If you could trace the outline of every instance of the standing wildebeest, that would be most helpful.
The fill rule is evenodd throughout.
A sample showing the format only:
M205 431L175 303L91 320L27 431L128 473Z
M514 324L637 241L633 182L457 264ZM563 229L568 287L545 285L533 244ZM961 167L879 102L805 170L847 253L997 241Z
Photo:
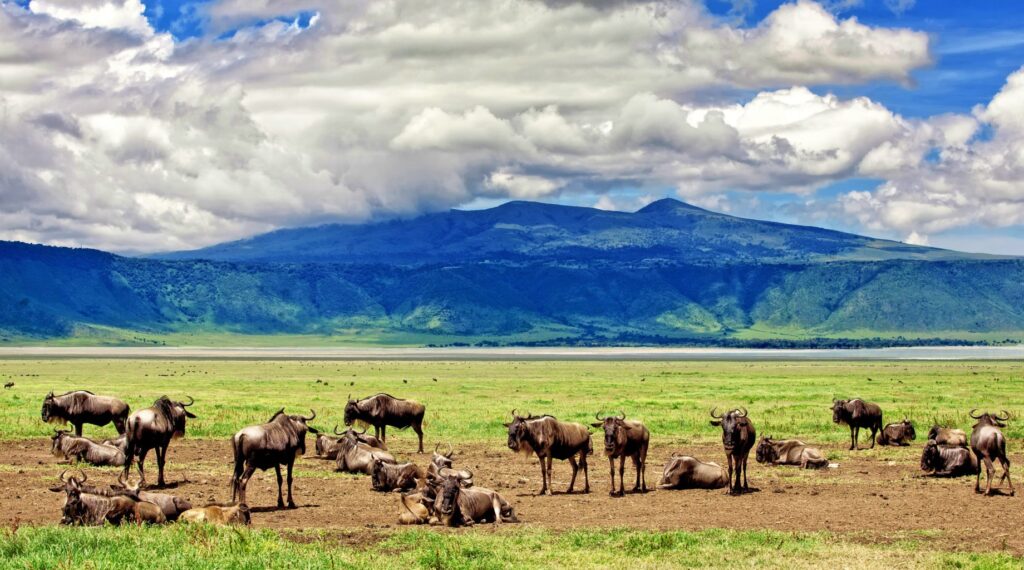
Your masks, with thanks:
M942 427L938 425L934 425L930 430L928 434L928 440L935 440L938 445L943 445L951 447L967 447L968 441L966 433L961 429Z
M837 424L845 424L849 426L851 435L851 443L850 450L858 450L859 428L866 428L871 430L871 448L875 447L875 436L882 426L882 410L878 405L866 402L860 399L838 400L834 399L832 408L833 412L833 422Z
M465 488L463 476L454 472L447 471L441 484L440 492L435 500L435 511L441 524L452 527L459 526L469 526L479 522L492 522L496 524L518 522L512 507L501 495L492 490L480 487ZM471 472L466 479L473 478Z
M728 462L728 473L730 484L729 494L738 494L745 490L749 490L747 479L747 465L749 453L754 444L756 437L756 431L753 424L747 416L747 409L734 409L723 415L716 415L714 407L709 414L716 420L709 422L714 426L720 426L722 430L722 440ZM733 483L733 473L735 473L735 480ZM742 474L742 490L741 487L741 472Z
M158 471L158 486L165 486L164 469L167 449L172 439L185 435L186 419L197 417L186 409L195 402L190 396L190 403L172 401L164 395L154 402L153 406L132 413L127 420L126 436L127 442L126 451L125 476L128 476L133 459L136 459L140 478L140 485L145 485L144 462L149 449L155 449L157 457Z
M543 483L539 494L543 495L548 491L551 480L553 459L568 460L573 470L572 478L566 493L572 493L578 472L582 468L585 479L584 493L590 493L587 456L593 452L591 435L586 426L578 423L562 422L549 415L535 417L530 414L525 417L519 416L512 410L513 422L504 424L508 429L508 446L511 450L525 454L536 453L540 463Z
M775 465L798 465L804 469L820 469L828 466L828 461L818 449L807 446L804 442L797 440L774 440L769 436L763 436L756 450L756 462L761 463L767 463Z
M703 462L691 456L673 454L665 466L661 480L658 485L658 489L718 489L726 487L730 482L730 477L725 468L713 462Z
M398 464L386 462L380 459L373 459L370 468L370 472L372 487L375 491L384 492L397 491L408 491L416 488L419 482L424 476L422 470L413 463Z
M356 420L375 427L375 435L382 443L386 443L386 427L391 426L400 429L411 427L417 434L419 441L418 453L423 453L423 436L422 425L425 412L425 406L415 401L398 399L388 394L381 393L358 401L349 398L344 411L344 424L350 427Z
M999 485L1005 480L1009 483L1011 497L1015 493L1009 471L1010 463L1006 451L1006 439L999 428L1006 427L1004 422L1009 419L1009 413L1004 410L1001 416L993 414L985 413L979 416L973 415L976 410L972 409L969 415L978 422L974 424L970 440L970 445L978 460L979 466L983 461L986 469L987 481L986 495L991 495L994 470L993 460L999 460L1004 470ZM980 493L980 468L976 480L976 492Z
M125 431L125 425L129 412L129 407L125 402L113 397L94 395L91 391L71 391L56 397L52 391L44 398L41 413L41 417L44 422L65 424L70 422L74 427L76 437L81 436L83 424L90 424L100 426L113 422L118 433L122 435Z
M976 458L964 447L939 445L934 439L930 439L924 447L921 460L921 469L933 476L940 477L958 477L970 475L975 475L979 473L979 466Z
M266 424L246 427L235 434L232 439L232 445L234 460L234 471L232 479L232 502L238 496L238 503L246 504L246 485L256 469L265 470L274 467L278 485L277 507L282 509L285 505L282 495L282 482L281 465L287 465L288 508L296 508L292 496L293 466L297 457L305 453L305 444L306 432L319 433L316 429L306 424L316 418L316 412L312 410L312 416L286 415L282 407Z
M61 456L65 459L73 462L81 461L98 466L112 466L121 467L125 465L126 456L119 448L109 445L97 443L83 437L71 436L68 431L60 430L55 430L55 434L52 438L51 452L56 456Z
M600 421L590 424L596 428L603 428L605 436L604 441L604 447L605 453L609 460L611 481L610 496L624 496L624 464L627 456L631 458L636 470L636 482L632 490L646 492L646 460L650 436L649 430L640 421L626 420L624 412L620 412L621 417L609 416L602 418L596 413L595 418ZM615 491L615 458L619 458L619 491Z
M879 445L902 446L908 446L910 441L916 440L916 432L911 422L906 418L900 422L886 424L877 437L877 442Z

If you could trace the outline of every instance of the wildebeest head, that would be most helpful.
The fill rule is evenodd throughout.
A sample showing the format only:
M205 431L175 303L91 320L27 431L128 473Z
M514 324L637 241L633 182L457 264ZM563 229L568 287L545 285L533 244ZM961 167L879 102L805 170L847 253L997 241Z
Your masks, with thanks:
M1005 428L1006 426L1005 422L1009 419L1009 412L1002 410L1002 414L991 414L987 412L980 415L975 415L976 409L972 409L969 416L977 421L974 426L975 428L987 425L1001 428Z
M774 446L771 436L763 436L756 449L756 461L759 463L771 463L776 461L779 455L778 452Z
M62 450L62 443L65 437L70 437L70 430L60 430L54 429L54 434L51 438L52 442L51 451L52 454L59 457L63 455Z
M437 469L447 468L451 468L453 464L453 457L454 451L450 443L448 443L448 452L443 454L438 452L440 444L439 442L435 447L431 462Z
M599 413L595 415L595 419L600 420L591 424L592 427L599 428L603 428L605 436L604 440L604 444L606 452L613 452L617 447L625 444L628 437L627 431L632 428L624 422L626 417L625 413L620 411L620 416L608 416L601 418Z
M528 427L526 422L534 416L528 413L525 417L516 414L516 410L514 408L511 413L513 421L502 425L508 428L508 439L507 444L508 448L514 451L521 451L529 453L532 449L529 443L525 440L528 433Z
M359 412L357 400L352 399L350 394L344 410L344 424L347 426L351 426L358 418Z
M299 432L303 432L308 431L315 434L321 433L318 429L308 425L308 422L312 421L316 416L315 410L311 409L312 415L308 417L300 415L289 415L284 413L284 408L282 408L272 416L268 423L272 423L276 420L282 422L287 422ZM282 421L281 417L285 418Z
M936 471L944 469L944 461L941 455L937 442L933 439L929 439L924 447L921 459L921 469L924 471Z
M53 391L50 391L43 400L41 414L42 421L49 422L52 420L58 420L61 419L54 414L54 407L56 406L55 397Z
M713 408L710 412L711 417L715 419L709 423L713 426L720 426L722 429L722 437L723 445L727 451L738 445L743 435L743 432L749 428L750 422L747 416L746 408L734 409L723 415L716 415L716 408Z
M903 433L905 438L911 440L916 440L916 432L912 423L906 417L898 424L902 427Z
M370 467L371 485L376 490L389 489L389 484L387 480L387 474L384 468L384 462L380 458L374 457Z
M82 480L72 476L65 479L66 470L60 474L60 479L61 485L49 489L56 492L62 491L66 493L66 501L62 510L62 518L60 524L66 525L81 524L88 513L88 507L81 498L82 486L87 479L87 475L82 471Z
M466 480L472 480L472 473L467 471L463 472L446 471L443 475L439 492L434 505L439 514L446 516L451 516L455 511L458 505L458 496L462 489Z
M834 399L832 407L833 413L833 422L837 424L845 422L849 415L847 408L848 400L840 400Z

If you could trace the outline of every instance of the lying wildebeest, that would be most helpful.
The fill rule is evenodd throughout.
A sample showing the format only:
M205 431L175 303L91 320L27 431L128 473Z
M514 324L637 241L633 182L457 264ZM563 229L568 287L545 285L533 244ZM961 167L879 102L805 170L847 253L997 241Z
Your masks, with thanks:
M875 447L875 435L882 427L882 410L878 405L858 399L844 400L833 400L832 406L833 416L833 422L837 424L845 424L849 426L851 435L851 443L850 450L858 449L859 430L863 428L871 429L871 448Z
M747 466L749 453L756 439L756 431L752 421L748 418L746 409L734 409L723 415L715 415L716 407L709 413L714 420L709 423L714 426L720 426L722 430L722 440L728 463L728 473L730 484L729 494L738 494L745 490L749 490L747 479ZM735 481L733 482L733 473L735 473ZM742 488L741 485L741 472L742 474Z
M172 439L185 435L186 419L197 417L186 409L195 402L190 396L190 403L172 401L164 396L155 401L153 406L132 413L128 418L125 432L127 443L125 454L126 458L124 473L128 477L133 459L137 461L138 470L140 475L140 485L145 486L144 462L149 450L155 448L158 467L158 486L165 486L164 471L167 449Z
M316 412L312 410L312 416L286 415L283 408L272 416L266 424L246 427L236 433L232 439L234 470L232 480L232 502L237 497L239 503L246 504L246 485L256 469L265 470L274 468L278 485L277 507L282 509L285 505L282 494L282 482L281 465L287 465L288 508L296 508L292 496L293 468L296 457L305 454L305 440L307 431L318 433L316 429L306 424L316 418Z
M1009 483L1010 493L1012 497L1015 493L1009 471L1011 465L1006 452L1006 440L1000 428L1006 427L1004 422L1009 419L1009 413L1004 410L1001 415L985 413L976 416L972 408L969 415L977 421L974 425L970 440L971 448L977 457L979 465L984 462L987 478L987 486L985 494L990 496L992 489L992 480L994 473L993 461L998 460L1004 469L999 485L1005 480ZM976 492L980 493L980 468L976 480Z
M763 436L756 450L756 462L761 463L767 463L775 465L798 465L803 469L819 469L827 467L829 463L818 449L807 446L804 442L797 440L774 440L769 436Z
M358 441L354 435L345 435L337 442L338 450L336 462L336 470L344 472L371 474L372 464L376 460L392 464L396 463L395 459L389 452L369 446Z
M73 462L84 462L98 466L110 466L121 467L125 465L126 457L122 451L114 446L97 443L83 437L72 436L68 430L55 430L55 434L52 438L52 444L51 451L54 455Z
M501 495L492 490L479 487L465 488L463 477L457 473L446 471L439 494L434 503L437 516L441 524L451 527L472 525L478 522L492 522L496 524L518 522L512 507ZM468 478L472 479L472 472Z
M661 480L658 485L658 489L718 489L726 487L731 482L727 470L716 463L711 462L705 463L691 456L673 454L665 466Z
M621 417L609 416L602 418L596 413L595 418L600 421L590 424L596 428L603 428L604 434L604 447L605 453L609 460L611 483L610 496L624 496L624 468L626 457L630 457L636 470L636 482L632 490L634 492L647 492L646 477L646 460L650 436L649 431L643 423L633 420L626 420L625 412L620 412ZM619 491L615 491L615 458L619 458Z
M939 445L934 439L930 439L924 447L921 459L921 469L933 476L942 477L957 477L971 475L979 474L979 466L977 460L966 447Z
M380 450L388 451L388 447L383 441L372 435L368 435L365 428L361 431L356 431L353 427L348 427L345 431L339 432L336 425L333 433L338 436L350 436L355 438L358 442Z
M249 507L243 503L241 504L227 506L221 505L208 505L204 507L190 509L181 514L179 518L179 522L201 523L203 522L218 525L238 524L245 525L251 525L251 513Z
M912 423L905 417L901 422L891 423L884 426L877 438L878 445L903 446L908 446L910 441L916 440L916 432Z
M381 393L358 401L349 398L344 411L344 424L349 426L358 421L373 426L375 430L375 435L382 443L386 443L386 428L389 426L401 429L412 427L419 439L418 453L423 453L423 436L422 425L425 412L425 406L415 401L398 399L388 394Z
M329 460L336 459L336 446L338 438L322 433L318 433L315 442L315 455ZM331 453L332 448L334 452L332 457Z
M402 493L400 499L399 524L404 525L413 525L426 524L431 522L432 516L433 497L427 497L421 492L414 493Z
M88 477L84 474L81 480L74 477L65 478L62 472L60 478L62 485L49 490L54 491L63 491L67 494L63 508L61 524L70 525L101 525L105 522L116 524L133 520L139 523L153 521L165 522L162 513L158 516L154 515L150 506L157 508L149 502L143 506L141 501L124 494L118 494L110 489L98 489L84 484Z
M192 508L191 504L188 500L168 494L150 492L141 490L140 485L129 486L122 473L118 478L118 485L127 494L135 499L157 505L160 509L167 521L174 521L184 512Z
M116 398L105 396L98 396L88 391L81 390L68 392L56 397L51 390L44 399L41 412L41 417L44 422L65 424L70 422L74 427L75 435L81 437L83 424L90 424L100 426L113 422L118 433L121 434L125 432L126 419L130 410L126 403Z
M585 480L584 493L590 493L587 456L593 452L591 435L586 426L578 423L563 422L550 415L534 416L528 413L526 417L519 416L512 410L513 422L503 424L508 428L508 448L514 451L526 454L535 453L540 461L542 477L542 487L539 494L543 495L549 491L551 480L553 459L568 460L573 470L572 477L566 493L573 491L578 472L582 469Z
M928 434L928 440L935 440L938 445L944 445L950 447L967 447L968 441L967 436L964 430L960 429L944 427L935 424L930 430Z
M413 463L398 464L385 462L375 457L371 463L370 472L372 487L375 491L381 492L400 491L408 491L416 488L419 482L424 476L422 470Z

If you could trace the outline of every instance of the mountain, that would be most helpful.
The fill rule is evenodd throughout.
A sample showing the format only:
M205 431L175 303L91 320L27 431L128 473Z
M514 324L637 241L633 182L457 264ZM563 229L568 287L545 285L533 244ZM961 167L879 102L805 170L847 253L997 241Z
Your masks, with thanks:
M226 343L334 342L421 344L687 344L807 346L923 342L905 339L938 339L942 342L1024 339L1024 260L964 254L813 228L737 218L664 199L632 214L518 201L483 211L459 211L364 225L337 225L283 230L201 250L144 258L130 258L97 251L0 242L0 342L149 343Z
M412 219L355 225L333 224L310 228L286 229L199 250L160 255L161 259L200 259L222 261L421 264L478 261L578 261L588 263L600 261L635 262L643 260L713 264L805 262L860 260L917 259L928 260L980 258L971 255L877 239L818 228L746 219L709 211L672 199L661 199L634 213L529 202L510 202L492 209L431 214Z

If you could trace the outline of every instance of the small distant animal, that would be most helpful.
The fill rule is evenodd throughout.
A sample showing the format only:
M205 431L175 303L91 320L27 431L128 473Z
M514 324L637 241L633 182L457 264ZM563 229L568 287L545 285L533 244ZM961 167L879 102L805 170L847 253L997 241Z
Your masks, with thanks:
M912 424L906 417L900 422L892 423L888 424L882 429L877 438L878 445L903 446L908 446L910 441L916 440L916 433Z
M4 384L4 388L7 389L13 388L15 385L15 383L13 382L8 382Z
M241 502L241 504L225 506L219 505L208 505L204 507L190 509L181 514L178 520L181 522L196 523L200 523L204 522L216 525L227 525L232 524L251 525L251 513L247 504Z

